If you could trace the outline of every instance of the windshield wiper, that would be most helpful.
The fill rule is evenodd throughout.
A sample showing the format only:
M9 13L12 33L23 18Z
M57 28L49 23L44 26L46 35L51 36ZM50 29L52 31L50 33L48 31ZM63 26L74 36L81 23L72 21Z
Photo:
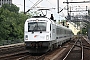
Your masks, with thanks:
M34 29L31 30L32 34L34 33Z
M42 33L42 30L40 28L40 33Z

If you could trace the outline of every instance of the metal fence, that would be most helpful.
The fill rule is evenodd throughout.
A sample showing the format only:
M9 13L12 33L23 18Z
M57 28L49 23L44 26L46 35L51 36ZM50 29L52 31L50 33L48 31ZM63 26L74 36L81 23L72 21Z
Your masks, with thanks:
M11 40L0 40L0 46L13 44L19 43L23 43L25 41L22 39L15 39Z

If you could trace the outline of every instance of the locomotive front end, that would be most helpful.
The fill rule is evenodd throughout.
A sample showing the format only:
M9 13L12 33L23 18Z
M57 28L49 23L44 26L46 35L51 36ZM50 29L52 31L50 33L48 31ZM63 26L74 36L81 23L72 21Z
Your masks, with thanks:
M49 43L50 39L50 28L49 30L50 25L49 27L50 24L46 18L34 18L26 20L25 25L24 34L24 38L26 49L29 50L30 53L42 53L48 51L49 49L50 41Z

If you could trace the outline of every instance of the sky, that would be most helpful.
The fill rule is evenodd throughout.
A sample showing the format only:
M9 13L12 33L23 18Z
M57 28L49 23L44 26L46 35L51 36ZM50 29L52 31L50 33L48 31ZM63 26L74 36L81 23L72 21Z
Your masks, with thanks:
M49 8L54 8L56 9L51 9L49 12L48 10L47 17L50 17L50 14L54 14L56 21L58 19L59 20L66 19L63 17L67 16L67 12L66 7L67 9L67 4L66 3L62 3L68 1L66 0L59 0L60 5L59 3L59 10L63 9L64 7L64 10L58 14L57 11L57 0L41 0L43 1L39 3L36 7L40 7ZM70 7L72 7L72 10L78 9L76 10L81 9L85 9L86 7L87 5L89 10L90 6L89 8L90 4L90 3L86 3L82 4L83 3L79 4L81 3L77 4L76 3L74 4L69 4ZM14 4L20 8L20 11L24 11L24 0L12 0L13 4ZM25 11L26 11L32 7L38 0L25 0ZM71 2L73 1L77 2L75 1L88 1L90 0L67 0L69 1ZM71 13L74 15L75 15L75 13ZM84 15L86 12L83 12ZM78 13L81 14L83 13ZM77 12L76 14L78 14ZM35 10L35 9L34 8L34 10Z

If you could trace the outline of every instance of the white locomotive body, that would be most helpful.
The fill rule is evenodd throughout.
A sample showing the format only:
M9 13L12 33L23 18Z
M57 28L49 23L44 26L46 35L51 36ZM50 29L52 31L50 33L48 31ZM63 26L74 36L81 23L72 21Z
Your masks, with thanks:
M63 45L61 44L69 40L70 40L70 39L73 35L71 30L70 29L63 26L59 24L56 24L54 21L44 17L35 17L33 18L27 19L25 23L24 30L24 38L26 49L28 49L30 53L41 53L46 52L53 49L53 48L57 48L58 46Z

